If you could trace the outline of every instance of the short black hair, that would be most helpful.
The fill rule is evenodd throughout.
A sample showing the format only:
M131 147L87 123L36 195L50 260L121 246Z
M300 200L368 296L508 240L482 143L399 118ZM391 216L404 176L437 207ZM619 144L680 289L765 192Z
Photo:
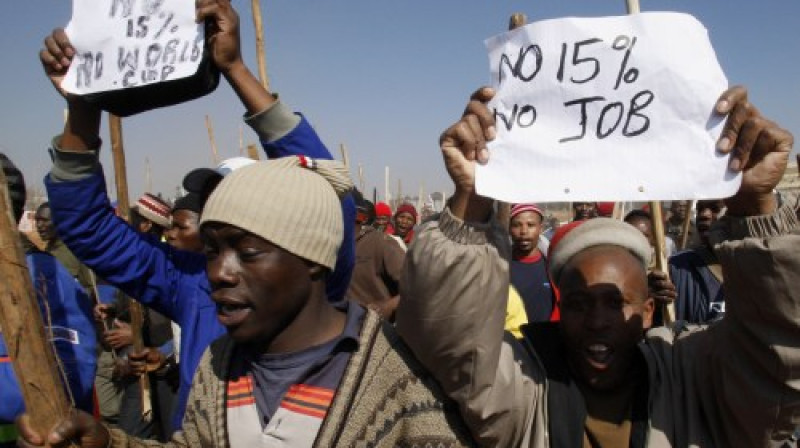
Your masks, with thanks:
M644 219L648 220L652 222L652 218L650 213L644 210L639 209L635 209L626 214L624 221L629 222L633 220L640 219Z

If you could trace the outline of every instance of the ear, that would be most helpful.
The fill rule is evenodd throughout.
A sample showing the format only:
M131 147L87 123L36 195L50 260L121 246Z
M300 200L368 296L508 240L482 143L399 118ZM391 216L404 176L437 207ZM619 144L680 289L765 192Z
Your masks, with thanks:
M642 303L642 311L643 327L646 331L651 328L653 324L653 317L655 310L655 302L656 304L655 298L649 297Z
M145 219L139 223L140 229L139 229L141 233L145 233L149 232L153 225L154 224L150 221Z

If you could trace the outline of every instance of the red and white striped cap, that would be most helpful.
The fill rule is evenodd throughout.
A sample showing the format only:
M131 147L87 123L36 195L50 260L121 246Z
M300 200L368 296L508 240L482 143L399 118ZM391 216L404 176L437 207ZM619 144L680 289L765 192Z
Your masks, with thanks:
M171 206L158 197L149 193L144 193L131 208L135 210L145 218L165 228L169 228L171 223L170 219L171 213Z

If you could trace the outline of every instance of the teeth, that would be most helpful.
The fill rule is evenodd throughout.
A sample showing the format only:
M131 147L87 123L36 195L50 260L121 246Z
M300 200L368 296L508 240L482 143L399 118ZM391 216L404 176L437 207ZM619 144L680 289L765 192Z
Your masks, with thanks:
M593 344L588 347L588 351L598 354L602 354L608 351L609 349L606 345L602 344Z

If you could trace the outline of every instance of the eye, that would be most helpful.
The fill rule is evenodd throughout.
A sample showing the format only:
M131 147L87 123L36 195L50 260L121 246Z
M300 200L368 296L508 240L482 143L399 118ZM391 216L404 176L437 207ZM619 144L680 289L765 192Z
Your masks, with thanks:
M211 260L215 259L218 254L218 248L215 247L207 243L204 243L203 248L203 253L205 256L207 260Z

